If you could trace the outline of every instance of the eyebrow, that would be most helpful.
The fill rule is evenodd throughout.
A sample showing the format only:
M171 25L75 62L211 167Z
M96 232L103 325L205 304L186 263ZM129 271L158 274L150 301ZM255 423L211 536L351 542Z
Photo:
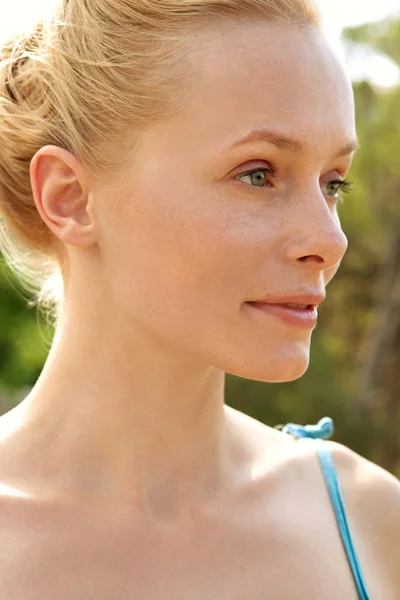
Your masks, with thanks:
M279 150L288 151L299 153L305 150L304 144L298 140L291 138L280 132L275 130L262 128L263 129L257 129L252 131L244 137L233 142L227 149L231 149L243 144L251 142L262 141L271 143L276 146ZM360 146L359 140L357 138L346 143L342 148L337 151L334 158L345 156L357 150Z

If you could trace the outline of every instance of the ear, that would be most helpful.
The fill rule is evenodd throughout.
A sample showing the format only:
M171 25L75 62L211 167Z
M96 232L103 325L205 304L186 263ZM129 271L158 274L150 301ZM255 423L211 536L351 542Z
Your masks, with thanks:
M43 220L56 236L66 244L74 246L88 246L95 243L94 228L94 223L89 204L90 195L84 171L74 155L68 151L57 146L48 145L41 148L31 160L30 169L31 184L35 203Z

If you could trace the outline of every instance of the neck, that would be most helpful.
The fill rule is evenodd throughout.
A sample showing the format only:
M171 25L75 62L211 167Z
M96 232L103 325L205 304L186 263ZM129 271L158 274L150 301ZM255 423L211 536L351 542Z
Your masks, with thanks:
M40 456L40 460L33 461L39 478L54 486L96 504L135 505L141 510L155 514L170 513L185 505L200 502L224 484L232 456L228 421L231 410L224 403L225 374L217 369L199 364L197 359L179 353L131 332L114 320L112 325L88 331L84 322L68 326L68 322L58 331L43 371L31 393L18 407L28 457Z

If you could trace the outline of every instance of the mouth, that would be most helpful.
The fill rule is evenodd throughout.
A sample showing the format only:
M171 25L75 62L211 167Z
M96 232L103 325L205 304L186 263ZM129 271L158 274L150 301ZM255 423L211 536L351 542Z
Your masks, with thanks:
M279 303L269 303L257 301L251 301L246 303L257 311L276 318L288 325L299 327L306 329L314 328L317 323L318 315L317 306L311 304Z

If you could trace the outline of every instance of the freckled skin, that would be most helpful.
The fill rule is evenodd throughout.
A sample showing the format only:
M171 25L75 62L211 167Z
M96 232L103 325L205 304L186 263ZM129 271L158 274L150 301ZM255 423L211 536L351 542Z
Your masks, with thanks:
M323 290L336 272L347 246L347 241L341 229L334 200L322 194L321 183L346 175L352 156L333 161L334 151L354 135L354 110L352 90L346 74L323 36L291 29L289 34L277 25L270 25L267 34L265 24L252 25L248 28L225 27L216 35L212 32L199 34L194 91L182 114L155 127L147 137L140 151L140 168L132 171L132 180L119 213L110 213L112 236L109 220L102 236L109 258L109 274L116 299L146 327L184 352L189 352L205 363L239 376L264 381L285 381L300 377L308 367L311 332L284 326L273 318L266 319L243 310L243 303L247 300L310 289ZM228 153L222 150L231 140L261 125L274 127L306 142L310 151L298 156L281 153L273 146L258 143ZM238 186L228 174L251 162L275 161L283 172L274 189L257 190L244 183ZM133 277L127 278L127 266L117 259L127 248L130 256L134 257Z

